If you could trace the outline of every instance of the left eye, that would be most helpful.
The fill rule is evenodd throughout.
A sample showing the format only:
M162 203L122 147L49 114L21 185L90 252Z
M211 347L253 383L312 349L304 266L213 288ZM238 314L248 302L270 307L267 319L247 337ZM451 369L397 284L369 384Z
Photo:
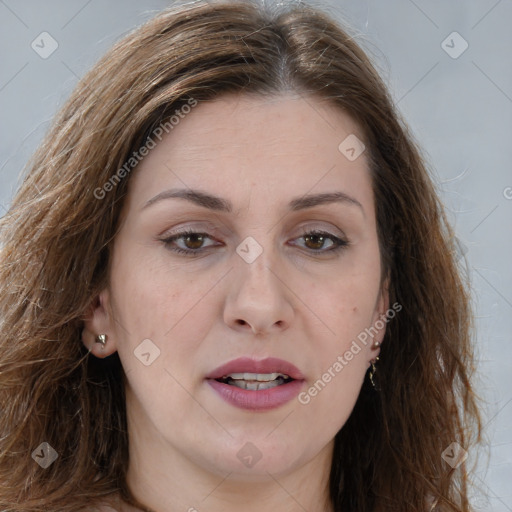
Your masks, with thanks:
M186 254L198 254L205 251L208 247L212 247L218 244L211 244L204 246L205 239L213 240L207 233L191 231L186 231L171 236L162 240L167 247L174 252ZM300 246L314 253L323 253L337 251L348 245L347 241L327 232L319 231L310 231L302 234L298 239L303 239L305 242L305 246ZM330 243L325 250L325 243L330 239ZM181 246L177 243L179 240L184 244Z
M322 253L334 251L339 250L348 245L347 241L340 238L327 232L319 231L312 231L306 232L299 238L305 239L306 244L310 243L309 247L306 245L306 247L314 252L322 252ZM325 246L326 240L330 240L331 242L326 250L322 250Z

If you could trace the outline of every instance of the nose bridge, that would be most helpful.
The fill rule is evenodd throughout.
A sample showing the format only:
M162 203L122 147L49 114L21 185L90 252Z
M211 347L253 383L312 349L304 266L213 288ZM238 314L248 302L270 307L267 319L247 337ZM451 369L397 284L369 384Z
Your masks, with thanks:
M268 234L263 235L259 234L245 238L236 249L239 258L235 265L234 279L225 311L225 321L235 329L250 327L254 333L262 333L277 327L282 328L290 324L293 313L293 307L290 303L286 288L276 276L281 273L281 267L272 240L272 236ZM261 242L255 239L260 238Z
M271 236L259 234L257 236L261 242L258 241L255 236L247 236L238 246L236 251L241 260L237 262L241 270L242 279L247 280L251 285L264 283L268 285L268 282L272 274L269 267L275 264L274 257L274 250L272 246Z

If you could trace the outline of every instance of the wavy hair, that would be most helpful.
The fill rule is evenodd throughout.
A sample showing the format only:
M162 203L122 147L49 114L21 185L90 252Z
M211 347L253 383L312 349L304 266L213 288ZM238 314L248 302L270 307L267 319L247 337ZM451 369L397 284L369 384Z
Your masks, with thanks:
M129 458L124 388L125 376L117 354L103 360L91 356L80 340L83 321L92 299L108 284L110 255L130 177L119 180L101 200L97 193L144 143L155 128L187 103L214 99L233 92L267 96L291 91L316 97L349 114L361 127L367 150L375 199L379 241L384 271L390 278L390 302L403 304L402 311L388 325L378 364L379 393L365 380L351 417L336 435L329 484L331 502L335 512L439 511L470 512L468 497L469 470L464 463L454 470L442 458L443 451L455 441L467 450L481 439L481 420L473 387L472 321L467 282L458 267L453 236L421 152L394 105L382 79L353 36L326 12L302 2L274 9L243 0L178 4L164 11L119 41L79 82L28 165L24 179L0 225L0 399L0 510L7 512L54 510L69 512L85 510L119 492L129 495L125 479ZM43 471L30 456L45 441L59 453L56 461Z

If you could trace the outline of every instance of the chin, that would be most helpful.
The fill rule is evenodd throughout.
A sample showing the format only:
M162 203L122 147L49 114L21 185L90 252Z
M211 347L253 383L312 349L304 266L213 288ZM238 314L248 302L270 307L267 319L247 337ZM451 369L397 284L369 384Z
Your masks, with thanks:
M208 466L208 470L223 476L231 472L230 479L241 481L268 481L270 475L276 476L290 472L304 464L315 455L314 447L304 450L304 444L287 436L270 440L267 432L259 436L250 437L246 435L242 438L235 436L226 440L224 447L220 448L220 444L215 444L216 448L211 451L216 453L213 458L209 457L207 462L203 458L203 463Z

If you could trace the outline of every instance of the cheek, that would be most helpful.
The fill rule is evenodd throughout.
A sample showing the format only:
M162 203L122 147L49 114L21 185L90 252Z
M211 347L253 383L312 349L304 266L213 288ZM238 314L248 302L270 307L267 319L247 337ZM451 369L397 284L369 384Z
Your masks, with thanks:
M155 424L165 424L172 420L176 414L192 416L197 405L191 398L187 390L194 389L195 369L189 364L197 355L201 341L207 337L207 333L211 328L214 306L208 293L216 281L213 277L198 281L191 274L180 272L172 268L135 260L130 268L128 257L112 274L112 288L115 301L116 320L115 325L119 356L128 380L129 398L133 410L152 418ZM144 364L144 356L149 352L149 365ZM204 423L209 421L205 414Z
M333 438L346 422L352 411L359 395L366 371L364 356L361 356L362 352L356 355L349 361L345 358L342 351L335 351L328 356L328 361L321 370L298 397L300 405L303 409L305 416L313 420L321 430L325 438Z
M143 341L149 339L155 345L158 356L150 368L168 369L182 381L191 379L190 371L182 362L192 360L202 340L206 338L216 312L211 291L220 276L206 274L200 279L192 272L187 272L155 260L149 261L136 254L131 255L127 250L112 268L111 284L116 336L118 340L118 352L126 371L132 370L141 371L141 364L133 356Z
M153 257L147 247L141 245L139 249L135 243L128 240L124 244L120 241L113 261L111 283L115 313L126 323L126 327L132 337L136 337L153 335L161 340L193 307L196 295L201 292L202 284L194 281L194 276L172 266L164 264L159 254Z
M334 435L347 420L356 402L367 370L372 340L366 333L372 323L379 286L378 272L363 272L340 276L327 287L316 284L312 287L310 297L316 311L320 312L323 325L328 326L323 334L315 336L315 367L307 387L298 401L309 410L307 414L314 418L322 417L323 427Z
M308 410L308 416L312 418L322 418L322 429L330 435L334 436L345 423L350 415L359 395L366 373L370 356L371 341L364 343L360 341L362 332L370 325L368 320L371 316L373 301L360 301L358 306L354 306L353 300L341 304L333 310L331 321L337 336L324 336L316 339L315 358L315 369L312 373L307 387L299 397L299 403Z
M347 350L354 339L370 326L375 313L376 302L379 292L380 285L378 272L370 271L361 272L341 273L335 277L331 276L324 284L312 283L309 287L308 301L318 320L324 333L319 336L326 352L331 353L338 353Z

